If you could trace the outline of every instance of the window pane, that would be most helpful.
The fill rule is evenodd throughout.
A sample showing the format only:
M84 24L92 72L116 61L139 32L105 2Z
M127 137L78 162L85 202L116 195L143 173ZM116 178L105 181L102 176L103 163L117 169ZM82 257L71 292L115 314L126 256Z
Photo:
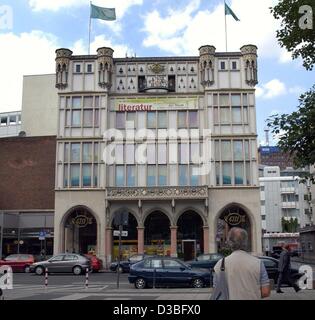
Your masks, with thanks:
M94 186L98 186L98 165L96 165L98 164L94 165Z
M198 176L199 169L198 171L199 167L200 166L190 166L190 184L191 186L195 186L199 185L199 174Z
M243 154L242 145L242 141L238 141L238 140L233 142L233 150L234 160L243 160Z
M213 94L213 105L218 105L218 95L217 94Z
M221 176L220 169L220 162L216 162L215 166L216 174L216 185L220 185L220 174Z
M222 160L231 160L231 141L222 141L221 144L221 154Z
M179 111L178 114L178 127L181 128L187 127L186 118L186 111Z
M235 123L241 123L241 107L232 107L232 122Z
M73 97L72 100L72 107L75 108L81 108L81 97Z
M193 128L197 128L198 126L198 112L196 111L190 111L188 112L189 122L189 127Z
M234 175L235 181L233 182L237 185L243 185L244 183L243 177L244 175L244 164L241 162L238 162L234 163Z
M148 165L147 168L147 186L155 186L156 184L156 166L154 165Z
M92 162L92 143L83 143L83 153L82 158L83 162Z
M98 162L99 158L98 153L98 143L94 143L94 162Z
M100 102L99 96L96 96L95 99L95 108L98 108L99 106L99 100Z
M215 143L215 158L216 160L220 160L220 141L216 140Z
M223 181L223 185L230 185L231 183L231 163L222 163L222 169Z
M213 113L214 123L218 123L219 122L218 113L218 107L214 107L213 109Z
M163 112L161 111L159 112L158 113L158 128L167 128L167 113L163 111Z
M93 97L91 96L87 96L89 97L84 97L84 102L83 107L88 108L92 108L93 106Z
M184 164L189 162L189 143L180 143L178 144L179 150L179 163L183 163Z
M249 160L249 141L247 140L245 140L245 159L248 160Z
M191 143L190 154L190 162L196 164L200 162L200 156L199 147L199 143Z
M231 97L231 102L232 106L241 106L241 95L239 94L232 94Z
M66 126L71 126L71 112L72 111L68 110L66 112Z
M248 123L248 107L243 107L243 119L244 123Z
M158 144L158 163L161 164L166 164L166 144L160 144L162 143Z
M179 165L179 185L182 186L186 186L188 183L188 166L186 165Z
M228 106L230 105L229 100L229 95L227 94L221 94L219 95L220 99L220 106Z
M127 186L131 187L134 186L135 186L135 166L132 166L128 165L127 168Z
M136 123L135 120L136 116L136 112L128 112L127 115L127 121L129 122L128 125L126 123L127 128L131 128L131 129L136 127Z
M124 186L124 166L116 166L116 186L120 186L118 187Z
M125 128L125 113L123 112L116 112L116 128Z
M159 172L158 183L159 186L166 186L167 184L167 166L165 165L159 165L158 168Z
M245 106L249 105L248 104L247 94L243 94L243 105Z
M129 164L134 164L135 156L135 148L134 144L126 144L126 163Z
M123 164L123 144L116 144L115 149L115 162L119 164Z
M97 127L99 126L99 110L97 109L93 112L95 112L94 117L94 126Z
M85 127L92 126L93 124L93 110L84 110L83 115L83 124Z
M70 168L70 173L71 185L72 187L76 187L79 186L80 180L80 165L78 164L72 164Z
M81 126L81 111L79 110L73 110L72 113L72 126Z
M147 112L147 128L156 128L156 112Z
M68 165L64 165L64 187L68 187Z
M246 184L248 185L252 184L250 182L251 173L250 172L250 162L246 162Z
M91 186L91 165L87 164L85 164L82 166L83 186Z
M153 164L157 163L155 161L155 144L148 144L147 147L147 163L149 164Z
M229 107L221 107L220 110L220 119L221 123L229 123L231 122L230 109Z
M80 162L80 143L72 143L71 146L71 156L70 158L72 162Z
M64 162L69 162L69 143L65 143L64 146Z

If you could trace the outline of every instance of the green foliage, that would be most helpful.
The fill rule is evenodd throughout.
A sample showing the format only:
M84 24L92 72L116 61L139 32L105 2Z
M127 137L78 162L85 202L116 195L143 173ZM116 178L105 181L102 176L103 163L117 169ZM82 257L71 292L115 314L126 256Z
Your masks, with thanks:
M307 166L315 164L315 85L308 91L300 96L298 109L290 114L274 115L267 119L267 125L271 128L271 132L279 137L278 145L283 152L288 152L293 158L294 165L298 168L303 168ZM315 177L309 173L305 173L304 179L309 178L315 184Z
M292 52L292 58L295 59L299 57L303 58L303 66L308 70L312 70L315 60L315 30L314 21L313 22L313 29L302 29L299 24L301 17L303 21L303 14L299 13L299 8L304 5L309 5L313 10L313 20L314 20L315 4L314 0L280 0L278 4L272 8L270 8L274 18L281 21L281 28L277 32L277 37L279 44L290 52Z
M282 228L282 232L286 232L291 233L297 232L299 226L298 223L298 219L296 218L293 219L291 216L290 220L287 220L283 217L282 216L281 222Z

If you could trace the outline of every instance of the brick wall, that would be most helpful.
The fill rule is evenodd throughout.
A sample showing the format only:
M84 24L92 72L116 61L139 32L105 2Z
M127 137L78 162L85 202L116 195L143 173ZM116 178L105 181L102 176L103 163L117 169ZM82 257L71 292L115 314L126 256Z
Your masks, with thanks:
M56 137L50 136L48 137L23 137L1 138L0 141L0 210L15 210L38 209L54 209L55 164L56 152Z

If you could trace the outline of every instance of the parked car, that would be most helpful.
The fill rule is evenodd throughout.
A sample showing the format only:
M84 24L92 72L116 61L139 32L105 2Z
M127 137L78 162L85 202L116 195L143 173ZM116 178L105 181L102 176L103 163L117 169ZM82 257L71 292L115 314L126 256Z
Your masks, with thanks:
M38 275L43 275L45 272L45 268L47 268L49 273L72 273L76 275L79 275L88 268L91 271L91 263L90 259L82 255L78 254L71 254L67 253L65 254L59 254L54 256L46 261L42 261L35 263L30 266L30 272L34 272Z
M133 264L142 260L149 255L141 254L135 254L131 256L126 260L124 260L120 261L120 264L118 268L118 261L112 262L110 266L110 270L116 272L124 273L124 272L128 273L130 270L130 266Z
M196 288L200 288L210 285L210 271L203 269L193 269L178 259L167 257L148 257L143 260L134 264L130 268L130 273L128 277L129 282L135 285L135 288L140 289L150 286L188 286Z
M16 271L25 272L29 272L30 268L30 267L35 261L34 256L29 254L12 254L1 260L0 261L0 266L2 266L7 265L11 267L13 272L18 272Z
M185 262L185 263L193 268L198 268L213 269L216 263L222 258L223 258L223 255L218 253L212 253L210 254L203 254L197 257L196 260L189 261Z
M103 264L102 260L97 257L96 255L86 254L84 256L90 259L91 263L91 266L92 272L97 272L101 270L103 266Z
M262 260L265 266L266 270L268 274L269 279L273 279L275 284L277 282L279 275L278 267L279 261L280 260L271 257L263 256L257 257ZM290 272L292 277L294 281L296 281L304 274L299 273L299 270L294 268L291 268ZM290 284L288 283L284 283L288 285Z

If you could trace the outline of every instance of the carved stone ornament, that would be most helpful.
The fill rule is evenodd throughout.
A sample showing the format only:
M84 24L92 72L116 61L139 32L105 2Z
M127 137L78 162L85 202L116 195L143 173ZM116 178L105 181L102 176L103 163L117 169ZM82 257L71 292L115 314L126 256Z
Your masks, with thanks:
M155 74L160 74L164 72L165 72L165 67L162 65L158 63L155 63L153 64L148 67L149 71L150 71Z
M194 187L124 187L118 188L120 187L106 188L106 200L127 200L150 199L162 200L167 199L204 199L208 198L208 186L198 186Z

